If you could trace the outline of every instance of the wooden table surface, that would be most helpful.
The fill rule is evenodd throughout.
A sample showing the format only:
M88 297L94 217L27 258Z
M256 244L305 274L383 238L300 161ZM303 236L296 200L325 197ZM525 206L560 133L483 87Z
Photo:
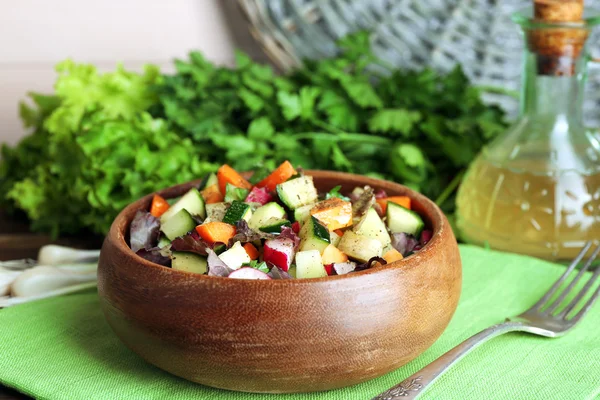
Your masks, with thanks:
M27 258L36 258L38 250L41 246L52 243L66 245L79 248L99 248L102 240L97 237L89 237L69 238L58 240L54 240L47 235L30 233L27 223L22 220L7 217L0 209L0 260L7 260ZM0 400L22 400L31 398L15 391L0 384Z

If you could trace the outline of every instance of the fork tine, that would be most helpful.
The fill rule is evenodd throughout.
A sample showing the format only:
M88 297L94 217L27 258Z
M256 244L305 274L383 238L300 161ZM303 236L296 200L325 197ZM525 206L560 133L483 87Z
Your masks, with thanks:
M579 302L587 293L597 280L600 275L600 266L595 269L595 270L592 276L578 294L565 308L562 312L557 315L559 317L566 318ZM599 289L594 294L579 313L573 319L577 318L581 318L589 308L598 296Z
M561 294L545 311L546 313L551 314L556 310L575 286L581 279L596 258L600 252L600 246L599 244L588 259L583 268L581 268L577 275L569 285L565 288Z
M546 303L556 291L566 279L568 276L583 258L593 243L589 240L584 246L580 252L576 257L571 263L567 269L563 274L542 298L529 309L531 310L535 310L546 304Z

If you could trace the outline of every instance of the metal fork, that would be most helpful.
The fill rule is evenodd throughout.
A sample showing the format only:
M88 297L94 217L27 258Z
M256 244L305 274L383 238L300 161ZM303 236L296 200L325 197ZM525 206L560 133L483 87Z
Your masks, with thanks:
M600 285L579 312L571 316L573 310L592 288L600 275L600 267L596 268L592 276L572 300L559 310L559 307L592 264L600 252L600 245L598 245L574 278L562 292L557 292L583 258L592 245L589 241L583 248L564 273L540 300L525 312L513 318L509 318L503 323L492 326L478 333L466 340L399 384L373 398L372 400L401 400L415 399L419 396L438 378L472 350L491 339L508 332L520 331L551 338L564 335L576 325L589 310L600 295ZM554 301L550 302L552 295L560 294Z

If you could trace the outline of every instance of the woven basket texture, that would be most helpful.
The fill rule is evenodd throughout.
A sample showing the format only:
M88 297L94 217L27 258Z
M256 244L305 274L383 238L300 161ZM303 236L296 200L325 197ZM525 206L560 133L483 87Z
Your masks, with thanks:
M372 45L375 53L382 59L398 67L413 68L428 66L445 73L459 62L473 83L518 90L520 83L523 42L519 29L510 19L511 13L531 5L531 0L237 0L248 20L252 34L278 68L287 70L300 65L302 59L329 57L336 54L335 40L353 31L366 29L372 32ZM600 68L592 65L587 86L585 110L586 123L600 127ZM517 111L518 101L505 95L485 94L485 100L500 105L513 116ZM591 54L600 58L600 27L589 39ZM586 7L600 8L600 0L585 1Z

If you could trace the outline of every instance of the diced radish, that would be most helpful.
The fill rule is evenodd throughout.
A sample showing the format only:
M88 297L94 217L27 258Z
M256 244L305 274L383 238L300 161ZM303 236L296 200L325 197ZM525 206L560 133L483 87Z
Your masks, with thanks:
M421 234L420 241L421 245L424 245L430 241L432 237L433 233L431 230L423 230Z
M297 221L291 225L292 230L297 234L299 233L300 229L300 223Z
M265 273L254 268L248 267L243 267L236 270L229 274L228 278L241 279L251 279L268 280L273 279Z
M335 274L335 272L333 268L334 264L332 263L333 264L328 264L324 265L325 271L326 269L327 275L329 275L330 276Z
M264 261L271 263L275 265L284 271L288 271L295 254L295 245L294 240L287 238L279 238L275 239L267 240L264 245L264 252L263 257Z
M355 270L356 266L356 264L352 262L346 262L342 263L337 263L333 264L333 268L335 272L337 275L341 275L346 274Z
M253 187L252 189L246 198L244 202L251 203L258 203L264 205L268 203L273 201L273 197L266 188Z

